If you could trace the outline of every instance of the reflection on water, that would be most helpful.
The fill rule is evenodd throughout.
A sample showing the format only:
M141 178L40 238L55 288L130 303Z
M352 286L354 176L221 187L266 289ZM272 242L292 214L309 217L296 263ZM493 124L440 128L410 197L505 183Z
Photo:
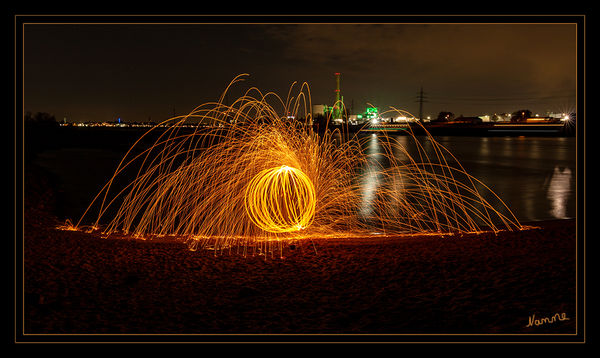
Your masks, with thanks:
M556 165L547 189L547 196L551 203L551 214L556 218L567 218L567 202L571 194L572 171L568 168L560 169Z
M376 192L380 184L380 169L381 165L379 161L382 156L379 141L376 134L372 134L370 140L368 141L366 153L368 157L367 166L365 169L365 173L361 181L362 193L362 198L360 208L360 215L365 218L371 216L374 212L373 204Z
M435 137L436 141L445 147L454 155L469 174L480 180L500 197L521 222L542 220L571 218L575 217L576 197L576 139L571 137L482 137ZM381 149L378 136L369 134L366 150L370 157L362 182L364 186L361 213L366 216L373 211L371 203L381 179L376 171L382 164L376 155ZM415 155L416 151L411 137L399 135L395 137L406 149L410 155ZM425 137L418 137L424 149L433 159L432 145ZM406 153L397 150L394 154L402 163L407 159ZM493 200L492 196L484 195L486 199Z
M456 157L467 172L484 183L501 198L521 222L576 217L576 138L512 137L435 137L436 141L445 147ZM121 159L123 153L79 148L73 148L48 152L38 157L38 164L52 171L57 177L65 193L64 201L65 217L71 218L80 216L98 190L102 187ZM360 212L364 217L370 216L374 211L373 203L379 186L384 185L379 169L385 163L380 142L381 138L376 135L367 134L365 151L369 156L365 170L359 180L363 185ZM419 155L410 136L398 135L396 139L404 146L407 152L397 150L394 154L399 161L405 162L410 154L418 162ZM424 150L434 157L431 144L425 137L418 137ZM399 186L397 190L402 190L403 179L392 183ZM488 200L492 200L492 196L484 196Z

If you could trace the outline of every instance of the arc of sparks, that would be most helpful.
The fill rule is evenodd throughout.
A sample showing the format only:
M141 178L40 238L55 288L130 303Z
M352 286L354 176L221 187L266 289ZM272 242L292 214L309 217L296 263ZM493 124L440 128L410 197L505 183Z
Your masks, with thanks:
M324 128L313 128L309 87L304 82L298 95L292 97L292 88L285 101L272 92L264 94L253 86L231 104L223 104L224 93L218 102L200 105L187 115L172 118L143 134L124 156L116 170L76 224L64 225L77 230L94 205L99 205L99 213L91 228L100 229L103 219L110 219L101 229L106 236L121 233L141 237L173 235L184 239L193 250L199 247L228 247L236 243L271 242L288 238L363 236L375 230L393 234L460 232L514 230L522 227L507 205L488 187L468 174L453 155L426 132L423 140L418 139L409 126L401 140L392 137L351 135L344 127L332 127L327 116ZM366 217L360 207L366 189L360 181L367 167L379 181L369 189L372 209ZM381 148L376 161L365 147L368 141L376 141ZM157 133L156 143L142 148L142 141ZM243 79L238 75L226 89ZM392 107L392 112L409 114ZM412 140L414 144L409 150L406 143ZM190 130L189 122L197 123Z

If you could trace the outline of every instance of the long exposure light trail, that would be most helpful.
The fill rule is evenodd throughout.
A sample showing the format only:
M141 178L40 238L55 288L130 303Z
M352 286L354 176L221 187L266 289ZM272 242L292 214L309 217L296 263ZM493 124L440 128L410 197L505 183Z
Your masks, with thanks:
M501 199L484 184L467 173L455 157L428 134L420 140L408 126L401 140L393 137L352 134L342 126L333 127L327 117L326 128L313 129L309 86L305 82L293 97L293 83L285 100L271 92L264 94L253 86L230 105L224 104L225 95L232 85L243 80L246 75L240 75L233 80L218 101L202 104L186 115L171 118L144 133L126 154L112 176L100 191L77 223L64 226L69 229L98 230L105 236L123 235L139 238L176 237L186 242L190 249L208 248L219 250L234 246L261 252L279 250L283 241L335 237L364 237L375 231L391 235L517 230L523 227ZM368 190L369 210L364 210L365 188L361 179L366 174L378 178ZM395 116L415 117L405 111L391 108ZM84 219L96 213L96 218L90 226L84 226ZM148 148L141 145L153 135L157 138ZM190 122L202 124L189 129ZM378 148L377 153L370 152L374 145Z
M315 189L310 179L301 170L283 165L279 167L264 170L255 176L248 185L245 194L245 209L252 222L265 231L273 233L283 233L301 230L311 225L315 212L316 200Z

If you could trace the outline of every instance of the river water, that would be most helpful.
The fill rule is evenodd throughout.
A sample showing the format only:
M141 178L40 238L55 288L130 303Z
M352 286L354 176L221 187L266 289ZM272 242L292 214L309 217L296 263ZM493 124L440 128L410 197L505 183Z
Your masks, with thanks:
M440 136L434 140L450 151L468 173L482 182L501 198L515 215L519 221L523 222L572 218L576 216L577 165L576 137L480 137ZM412 137L399 135L394 138L404 145L410 146ZM377 148L377 141L382 140L376 135L372 135L366 144L372 148ZM418 141L422 142L426 140L422 136Z
M475 137L441 136L434 139L453 154L468 173L484 183L504 201L520 222L525 222L555 219L574 218L576 214L577 166L576 137ZM59 217L77 220L90 202L110 177L123 155L126 147L110 148L85 147L79 144L43 151L37 155L35 162L52 173L59 183L62 203ZM368 134L367 143L369 150L377 150L378 135ZM397 139L402 143L410 141L410 137L398 135Z

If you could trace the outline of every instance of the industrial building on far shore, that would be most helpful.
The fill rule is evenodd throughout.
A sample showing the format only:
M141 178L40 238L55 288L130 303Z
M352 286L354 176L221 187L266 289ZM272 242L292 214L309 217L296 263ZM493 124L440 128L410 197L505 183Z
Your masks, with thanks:
M347 107L344 102L344 98L341 92L341 73L335 72L336 87L334 91L335 97L335 101L333 105L321 104L312 105L312 118L324 117L335 125L344 124L357 125L368 124L376 126L390 124L405 124L418 121L422 123L442 124L465 124L514 122L535 124L536 123L559 123L569 121L574 114L568 113L553 113L549 112L544 115L528 113L528 115L523 114L520 118L516 119L514 113L502 113L486 114L469 117L460 116L455 119L453 114L449 112L443 112L435 117L422 115L422 102L421 104L419 117L404 111L387 111L381 112L379 108L371 106L366 108L364 112L358 113L354 111L353 105ZM443 113L447 114L445 118L439 118ZM423 92L421 88L421 99L423 99ZM448 115L453 116L450 119Z

